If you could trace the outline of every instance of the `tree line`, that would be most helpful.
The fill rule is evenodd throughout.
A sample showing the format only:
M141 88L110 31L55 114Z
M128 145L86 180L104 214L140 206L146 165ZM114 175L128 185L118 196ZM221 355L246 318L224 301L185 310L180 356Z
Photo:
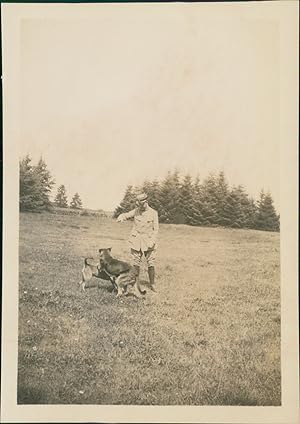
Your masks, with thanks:
M243 185L230 186L223 172L209 174L201 183L199 176L193 179L189 174L181 176L177 169L173 172L169 172L163 180L145 180L141 186L128 185L121 203L117 207L114 212L114 217L135 207L136 194L141 190L147 192L149 199L149 205L158 211L160 222L165 223L182 224L213 227L217 226L235 228L255 229L269 231L280 231L280 217L276 212L271 193L261 190L258 201L248 195Z
M83 207L81 198L78 193L75 193L69 205L65 186L63 184L58 187L56 195L53 202L51 200L51 194L55 182L43 158L40 158L36 165L32 165L32 160L29 155L27 155L19 161L19 205L20 211L31 211L38 212L51 210L54 206L64 208L80 209Z
M272 231L280 231L280 217L276 212L271 193L261 190L258 201L248 195L243 185L230 186L223 172L208 175L202 182L199 177L193 178L188 174L183 176L176 170L167 174L163 180L145 180L141 186L128 185L122 200L115 210L113 216L116 217L121 213L134 209L137 192L143 190L149 195L149 205L158 211L160 222L164 223L183 224L198 226L244 228ZM32 165L32 160L28 154L19 162L19 199L20 211L34 211L38 212L51 209L55 206L60 208L83 209L82 201L78 193L75 193L69 205L65 186L63 184L59 186L53 202L50 198L55 182L42 157L36 165Z

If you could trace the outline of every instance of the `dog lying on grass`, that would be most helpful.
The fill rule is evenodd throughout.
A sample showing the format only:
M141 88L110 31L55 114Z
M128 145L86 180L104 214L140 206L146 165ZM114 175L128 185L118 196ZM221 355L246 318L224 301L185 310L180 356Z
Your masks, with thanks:
M96 265L88 262L89 259L94 259L92 258L85 258L84 261L84 265L82 269L82 278L80 282L79 283L81 287L81 288L84 292L87 284L91 279L93 277L94 277L109 281L112 283L114 289L118 289L115 283L115 278L108 275L105 271L100 269L100 264Z
M106 272L108 276L115 279L115 284L117 288L117 297L121 296L122 294L126 295L130 293L139 298L146 293L146 291L142 291L139 284L139 280L136 274L134 269L131 265L126 262L116 259L111 256L111 248L99 248L100 267L100 271ZM129 293L128 288L129 286L132 289Z

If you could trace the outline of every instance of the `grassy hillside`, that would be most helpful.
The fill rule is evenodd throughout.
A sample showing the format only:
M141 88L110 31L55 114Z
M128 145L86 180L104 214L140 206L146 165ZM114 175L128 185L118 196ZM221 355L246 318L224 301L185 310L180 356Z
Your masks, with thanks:
M80 292L78 284L84 256L97 256L97 248L112 246L112 253L119 258L130 260L127 240L131 226L131 222L119 224L110 219L85 216L68 216L49 214L20 214L19 344L18 403L85 404L226 405L279 405L281 401L280 380L280 279L279 234L242 230L216 229L170 225L161 225L157 263L158 295L148 292L144 300L127 297L116 299L108 282L96 280L85 293ZM147 290L147 275L145 264L141 277Z

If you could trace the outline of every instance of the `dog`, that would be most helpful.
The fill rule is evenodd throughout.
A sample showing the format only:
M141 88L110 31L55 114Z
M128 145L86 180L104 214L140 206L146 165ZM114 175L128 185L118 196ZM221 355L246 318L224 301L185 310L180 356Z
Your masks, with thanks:
M82 290L85 291L86 286L89 281L90 281L92 277L101 278L99 279L107 280L111 282L113 286L113 289L117 290L117 287L115 282L115 278L108 275L105 271L100 269L100 264L96 265L88 262L89 259L94 259L92 258L85 258L84 260L84 264L81 272L82 276L82 278L79 284Z
M117 287L117 297L119 297L123 294L127 295L130 293L139 298L147 292L145 290L141 290L137 276L134 269L131 265L126 262L116 259L111 256L111 248L100 248L99 251L100 266L100 270L106 272L108 276L115 279L115 283ZM128 288L129 286L132 289L129 293Z

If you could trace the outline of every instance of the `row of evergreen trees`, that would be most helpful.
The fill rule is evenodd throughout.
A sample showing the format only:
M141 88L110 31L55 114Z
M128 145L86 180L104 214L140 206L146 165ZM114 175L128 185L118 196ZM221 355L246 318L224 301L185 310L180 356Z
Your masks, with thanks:
M166 178L161 181L156 180L152 181L147 180L140 186L136 187L129 185L126 190L124 197L120 204L114 211L114 217L135 207L136 193L142 190L148 194L149 200L149 205L158 211L160 222L166 223L183 224L198 226L221 226L235 228L245 228L272 231L279 231L279 217L275 210L271 194L262 190L257 202L247 194L243 186L229 186L223 171L217 174L211 174L201 182L199 178L194 179L189 175L181 176L176 170L167 174Z
M150 205L158 211L160 222L201 226L220 226L236 228L247 228L274 231L279 231L279 217L275 210L271 194L262 190L258 202L250 197L242 186L229 186L223 171L218 174L211 174L201 182L199 178L194 179L189 175L181 176L177 170L169 172L165 178L161 181L156 180L152 181L146 180L141 186L135 187L129 185L121 202L114 212L115 217L122 213L130 210L135 207L136 192L143 190L148 194ZM69 208L65 186L61 185L58 189L53 204L50 198L53 187L55 183L42 157L36 165L32 165L32 161L29 154L20 161L20 211L37 211L50 210L54 205L63 208ZM82 203L79 194L75 193L70 203L70 209L82 209Z
M27 156L20 160L19 167L19 203L20 211L34 211L38 212L51 209L53 205L64 208L68 208L68 201L65 186L63 185L59 186L53 204L51 201L50 196L55 182L50 173L45 162L41 157L37 164L38 165L32 165L32 160L28 154ZM70 208L77 209L82 209L82 202L78 193L75 193L70 203Z
M54 205L61 208L68 208L68 199L65 186L63 185L62 185L58 187L57 193L54 200ZM75 193L70 203L70 208L75 209L82 209L82 201L78 193Z

